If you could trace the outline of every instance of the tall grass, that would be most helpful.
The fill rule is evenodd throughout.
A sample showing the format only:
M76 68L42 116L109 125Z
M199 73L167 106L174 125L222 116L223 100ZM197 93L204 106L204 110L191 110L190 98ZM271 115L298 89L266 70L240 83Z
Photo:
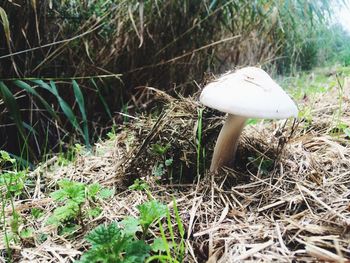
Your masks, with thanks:
M342 0L303 1L255 0L251 1L191 0L178 1L170 0L97 0L33 1L25 0L20 6L12 1L3 1L0 10L0 75L1 83L0 113L2 121L0 125L1 145L11 152L18 152L21 145L26 141L30 159L43 153L41 138L48 134L48 148L57 149L61 142L70 142L72 132L87 145L95 138L101 135L104 126L120 121L113 113L124 108L131 112L146 109L151 103L143 86L153 86L171 92L190 94L197 89L192 80L202 81L207 71L216 73L225 71L236 66L260 64L265 67L274 67L283 72L299 68L311 60L304 55L309 55L312 48L308 40L314 29L327 24L334 2L342 4Z

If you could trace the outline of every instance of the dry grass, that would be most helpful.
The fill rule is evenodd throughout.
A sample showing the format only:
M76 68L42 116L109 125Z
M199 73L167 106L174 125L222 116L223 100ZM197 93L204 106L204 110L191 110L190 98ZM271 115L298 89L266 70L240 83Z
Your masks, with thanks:
M27 220L24 225L33 227L37 234L47 234L47 240L40 244L37 236L26 243L12 245L16 252L16 258L22 262L72 262L87 248L83 237L90 230L103 222L118 221L129 215L137 215L136 206L148 200L146 193L127 189L135 178L141 178L149 184L152 196L170 206L174 196L186 230L187 262L292 262L310 262L321 261L350 262L350 140L345 134L331 135L339 121L350 124L350 104L349 89L341 94L334 88L323 94L305 98L298 104L302 109L304 104L312 105L312 120L285 121L263 122L245 127L239 150L238 159L234 168L221 170L219 175L207 174L196 175L196 140L197 110L199 106L196 99L190 98L175 99L161 92L149 90L165 103L164 112L155 119L148 116L141 116L118 131L114 139L97 143L93 153L88 155L81 155L70 166L58 167L54 159L48 165L44 164L31 174L37 183L34 190L27 190L32 199L15 202L16 210ZM55 189L57 181L63 178L89 183L96 182L116 189L116 194L112 200L100 204L104 211L98 218L85 220L83 229L78 230L74 238L66 238L58 235L56 228L44 224L54 208L54 204L48 196ZM213 111L206 109L203 115L203 147L210 153L223 118ZM172 178L168 176L156 177L152 174L154 167L165 158L174 158ZM156 155L150 150L153 144L165 145L169 143L171 147L164 157ZM46 214L38 220L29 219L29 209L34 207L41 208ZM339 95L342 99L342 114L338 115ZM210 154L205 159L208 167L210 159Z

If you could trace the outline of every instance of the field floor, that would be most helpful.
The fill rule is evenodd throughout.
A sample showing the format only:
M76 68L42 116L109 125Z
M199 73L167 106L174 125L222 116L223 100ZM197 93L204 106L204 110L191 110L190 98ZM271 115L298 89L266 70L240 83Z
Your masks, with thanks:
M40 165L23 179L17 178L17 184L23 180L23 187L13 190L13 203L4 201L2 221L6 227L0 227L0 262L11 256L14 262L72 262L89 249L92 242L85 237L92 230L102 224L108 225L114 221L125 233L134 222L130 243L142 240L144 245L151 245L153 251L144 253L155 257L153 262L310 262L320 261L350 262L350 68L335 68L331 69L320 69L294 77L281 78L279 82L297 102L300 111L298 119L274 121L265 120L250 120L243 131L235 164L232 169L224 168L217 174L211 174L208 170L215 141L225 116L215 111L202 107L198 102L198 96L177 99L154 89L149 90L150 95L164 105L161 113L142 116L135 116L122 126L118 126L109 133L109 139L95 144L90 152L77 145L74 149L75 157L71 162L60 156L55 156ZM117 253L120 258L114 261L98 261L94 262L139 262L136 258L132 259L129 254L141 255L131 249L126 249ZM153 222L145 229L142 220L164 208L161 204L166 205L167 214L154 215ZM155 249L154 240L158 241L159 247Z

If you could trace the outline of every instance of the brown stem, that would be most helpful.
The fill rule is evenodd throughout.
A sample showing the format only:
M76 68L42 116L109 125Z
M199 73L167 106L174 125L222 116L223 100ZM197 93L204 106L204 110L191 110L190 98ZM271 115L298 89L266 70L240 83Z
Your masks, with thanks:
M247 118L245 117L229 114L221 130L219 135L215 146L211 164L210 171L213 172L217 172L217 170L223 166L229 166L233 163L240 135L245 124Z

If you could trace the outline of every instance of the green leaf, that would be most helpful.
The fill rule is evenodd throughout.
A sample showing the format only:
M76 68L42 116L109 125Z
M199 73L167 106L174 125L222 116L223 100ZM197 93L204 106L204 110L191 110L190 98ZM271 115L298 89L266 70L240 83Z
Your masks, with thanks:
M42 212L44 211L38 208L32 208L31 211L31 215L36 219L40 218L44 213Z
M57 98L61 108L68 119L75 129L79 131L82 135L83 133L83 132L80 127L76 118L76 117L71 108L59 95L55 84L53 81L50 81L50 85L55 94Z
M27 129L28 131L34 135L38 135L38 134L34 128L25 122L22 122L23 127Z
M87 211L88 215L93 218L95 218L99 216L102 212L102 208L98 207L94 208L92 208Z
M0 9L0 17L4 31L6 39L8 46L9 48L10 46L11 37L9 21L7 15L5 11L1 6Z
M152 251L157 252L162 252L166 251L166 244L162 238L156 238L151 246Z
M61 201L70 200L78 205L84 202L86 198L85 193L85 186L83 183L70 181L68 180L62 180L58 182L60 189L61 190L58 190L50 194L50 195L53 199L57 201Z
M27 228L23 229L20 233L20 237L24 239L26 239L30 238L34 236L34 232L35 232L33 228Z
M46 223L48 224L57 225L57 226L61 223L65 221L69 220L75 217L77 214L79 210L79 206L75 203L74 202L70 202L65 205L60 207L57 207L54 211L53 215L50 217L48 219Z
M165 174L164 166L165 165L161 163L157 165L153 168L152 174L157 177L160 177Z
M169 143L164 146L159 144L153 144L151 145L151 149L152 153L162 156L170 149L171 145Z
M147 244L142 240L137 240L133 242L128 242L125 251L126 253L125 258L123 262L130 263L137 263L144 262L146 258L150 256L149 251L150 253L150 246Z
M92 262L101 263L137 263L144 262L148 256L149 258L150 246L142 240L135 240L134 237L129 236L125 236L122 230L114 222L106 226L102 225L97 227L87 235L86 240L91 243L92 246L89 251L83 254L79 262L82 263L88 263Z
M99 191L98 196L99 198L103 199L107 199L113 196L115 192L114 191L113 189L103 188Z
M101 189L101 185L99 183L96 183L89 185L87 188L88 193L89 197L94 198L96 197L98 193Z
M89 137L88 124L87 119L87 115L85 109L85 104L83 95L79 86L75 80L73 80L72 83L76 101L77 101L82 117L83 121L83 132L84 136L85 144L87 147L90 147Z
M34 80L31 82L34 82L36 84L52 93L56 98L58 101L63 112L66 116L75 129L83 135L83 132L80 127L76 118L76 117L73 112L69 105L63 100L59 94L55 84L53 81L50 81L50 85L41 80Z
M87 235L86 240L90 242L93 247L108 245L120 239L122 239L122 234L121 230L117 225L115 222L112 223L106 226L105 225L101 225L97 227Z
M21 136L24 141L26 141L26 138L22 122L20 111L15 98L14 96L4 83L5 82L0 81L0 91L4 102L16 125Z
M147 183L142 180L138 179L137 178L131 186L129 186L130 191L131 190L138 190L143 191L141 190L146 190L150 187L147 184Z
M173 159L171 158L166 160L165 161L165 166L169 167L170 166L173 164Z
M254 125L258 123L258 119L253 118L249 118L246 123L247 127L249 125Z
M155 200L150 201L137 206L137 207L140 213L140 223L143 227L147 229L153 222L164 217L166 214L167 209L166 205L163 204Z
M91 79L91 81L95 87L96 88L96 92L98 93L99 98L101 101L103 105L106 112L110 119L113 119L112 115L107 103L106 102L99 89L95 81L93 80L95 79Z
M59 235L64 236L70 236L74 234L74 232L75 232L80 229L80 226L75 224L67 226L64 226L61 230L60 232L59 230Z
M81 112L83 119L87 119L85 108L85 104L83 95L79 86L75 80L72 81L74 93L75 94L75 98L77 102Z
M5 151L1 150L0 151L0 157L1 155L0 159L1 157L0 161L9 162L13 164L17 163L16 162L16 160L10 157L9 153Z
M63 190L57 190L57 191L50 193L50 196L56 201L64 201L67 197L66 192Z
M20 80L15 80L14 83L17 86L25 90L29 93L35 96L39 99L46 109L54 119L58 120L59 119L57 114L56 113L53 109L39 93L33 88L28 84Z
M123 232L125 236L135 236L136 232L141 231L141 229L140 224L138 219L130 216L128 216L123 220L119 223L123 226Z
M6 192L6 196L11 197L14 195L19 195L21 194L24 187L25 173L23 172L8 172L10 173L5 173L1 174L0 179L0 186L5 186L7 191Z
M175 217L177 225L180 235L183 240L185 233L182 221L180 216L179 213L175 198L173 198L173 207L175 215Z
M53 94L57 98L58 95L59 97L57 90L58 89L54 89L49 85L43 81L41 80L32 80L32 82L47 90Z

